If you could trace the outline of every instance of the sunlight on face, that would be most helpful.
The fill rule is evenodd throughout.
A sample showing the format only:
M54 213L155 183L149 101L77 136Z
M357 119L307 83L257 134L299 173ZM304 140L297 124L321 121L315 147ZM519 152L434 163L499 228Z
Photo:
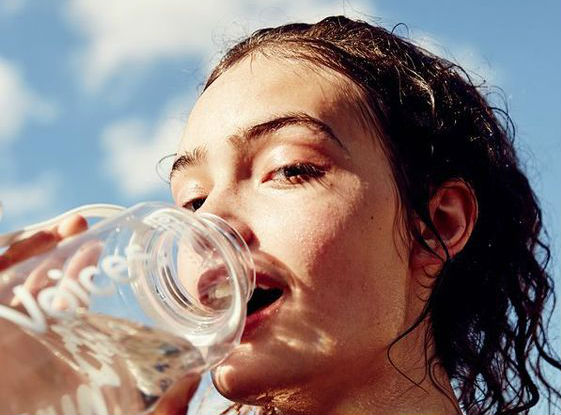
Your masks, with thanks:
M247 241L256 262L257 280L264 275L284 286L279 306L243 337L242 343L215 371L215 383L226 397L250 402L270 392L289 391L304 384L323 384L327 373L338 373L337 381L347 378L359 381L367 354L371 365L384 360L386 347L406 324L408 288L407 283L407 256L396 242L394 226L397 213L396 191L388 162L379 145L374 128L366 132L351 101L354 94L347 80L328 70L315 70L293 61L271 59L258 56L251 60L243 60L220 76L202 95L191 113L178 154L182 157L172 176L172 193L177 204L201 212L210 212L223 217L238 229Z

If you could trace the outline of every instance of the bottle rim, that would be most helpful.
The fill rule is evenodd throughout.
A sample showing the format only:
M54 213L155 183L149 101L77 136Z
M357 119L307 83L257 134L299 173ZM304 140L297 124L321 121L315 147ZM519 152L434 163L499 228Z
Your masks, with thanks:
M245 322L246 304L250 297L255 281L255 271L249 248L239 233L223 219L213 214L196 215L183 209L166 205L148 215L144 222L152 223L155 218L169 218L172 222L169 227L162 226L152 231L152 238L157 238L147 243L157 242L159 232L160 239L165 234L173 241L181 232L190 231L203 235L214 248L222 259L229 274L232 293L229 307L214 314L206 314L191 304L191 308L186 307L185 299L177 292L173 293L173 288L179 286L177 273L170 272L174 268L165 266L165 257L152 257L151 262L153 266L140 278L136 279L132 284L134 290L143 295L139 295L144 310L155 321L157 325L182 336L198 347L210 347L217 344L239 341ZM134 235L130 244L137 242ZM147 251L155 250L147 247Z

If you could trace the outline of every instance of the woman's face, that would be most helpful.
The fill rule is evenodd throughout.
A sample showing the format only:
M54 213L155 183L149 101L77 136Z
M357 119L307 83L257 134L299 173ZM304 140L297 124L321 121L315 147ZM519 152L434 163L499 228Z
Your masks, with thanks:
M238 229L247 241L255 259L258 286L283 288L282 297L260 312L249 316L241 345L214 371L215 383L225 396L235 400L255 403L265 401L272 395L289 397L306 389L333 393L332 385L359 382L362 374L370 376L386 361L386 348L409 322L408 254L399 235L398 203L391 171L374 128L365 128L358 115L355 92L348 81L334 72L289 60L257 56L240 62L220 76L199 98L189 118L178 153L186 156L172 175L173 197L178 205L222 216Z

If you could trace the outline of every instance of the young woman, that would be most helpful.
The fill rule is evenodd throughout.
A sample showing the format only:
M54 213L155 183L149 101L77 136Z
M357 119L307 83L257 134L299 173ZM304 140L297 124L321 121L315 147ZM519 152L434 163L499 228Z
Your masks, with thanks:
M490 106L462 68L416 47L384 29L342 17L329 17L316 24L295 24L260 30L231 49L211 74L189 118L171 174L171 187L176 204L197 212L210 212L222 216L239 230L255 257L258 285L271 295L253 299L241 345L212 373L216 387L226 397L242 405L257 405L263 413L385 414L527 413L545 390L547 398L560 397L544 377L543 361L561 370L561 363L551 350L546 336L547 302L553 295L553 282L546 270L550 250L541 239L541 210L514 153L508 115ZM79 219L65 225L66 234L82 229Z

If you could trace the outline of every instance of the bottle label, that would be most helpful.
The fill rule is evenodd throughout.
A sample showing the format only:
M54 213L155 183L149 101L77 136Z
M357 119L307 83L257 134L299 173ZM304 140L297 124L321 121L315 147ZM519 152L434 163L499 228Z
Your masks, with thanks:
M121 387L121 378L112 366L112 358L115 352L109 347L110 343L101 333L91 333L77 325L59 324L55 321L49 325L49 317L57 319L67 319L73 317L79 307L88 307L91 295L106 297L116 294L117 285L131 283L136 277L129 273L129 262L148 259L140 246L132 244L125 251L125 256L112 254L104 256L97 265L88 265L81 269L76 276L65 275L62 269L54 268L46 271L46 278L57 283L42 289L34 295L24 283L13 287L14 300L21 304L20 310L0 304L0 317L10 321L27 330L41 334L50 330L60 336L63 348L86 377L87 381L79 385L72 394L65 394L60 397L57 409L53 405L39 409L33 413L40 414L60 413L67 414L84 414L93 413L101 415L110 414L101 387ZM89 359L84 358L83 349L88 350ZM109 278L94 278L99 275ZM111 409L119 411L117 407Z
M146 255L139 245L131 245L126 249L125 256L115 254L104 256L100 262L100 267L92 265L87 266L80 271L77 278L65 275L61 269L53 268L46 272L47 277L52 280L59 281L56 285L44 288L38 292L36 298L32 295L27 287L23 284L18 285L13 288L14 300L18 301L24 309L26 313L7 306L0 304L0 317L10 321L24 328L37 333L45 333L48 328L46 322L46 317L61 318L72 317L80 306L88 306L90 295L101 296L110 296L114 294L116 289L116 284L124 284L132 282L136 276L129 274L129 261L146 259ZM100 273L100 268L102 275L106 275L108 279L104 285L94 283L94 277Z

